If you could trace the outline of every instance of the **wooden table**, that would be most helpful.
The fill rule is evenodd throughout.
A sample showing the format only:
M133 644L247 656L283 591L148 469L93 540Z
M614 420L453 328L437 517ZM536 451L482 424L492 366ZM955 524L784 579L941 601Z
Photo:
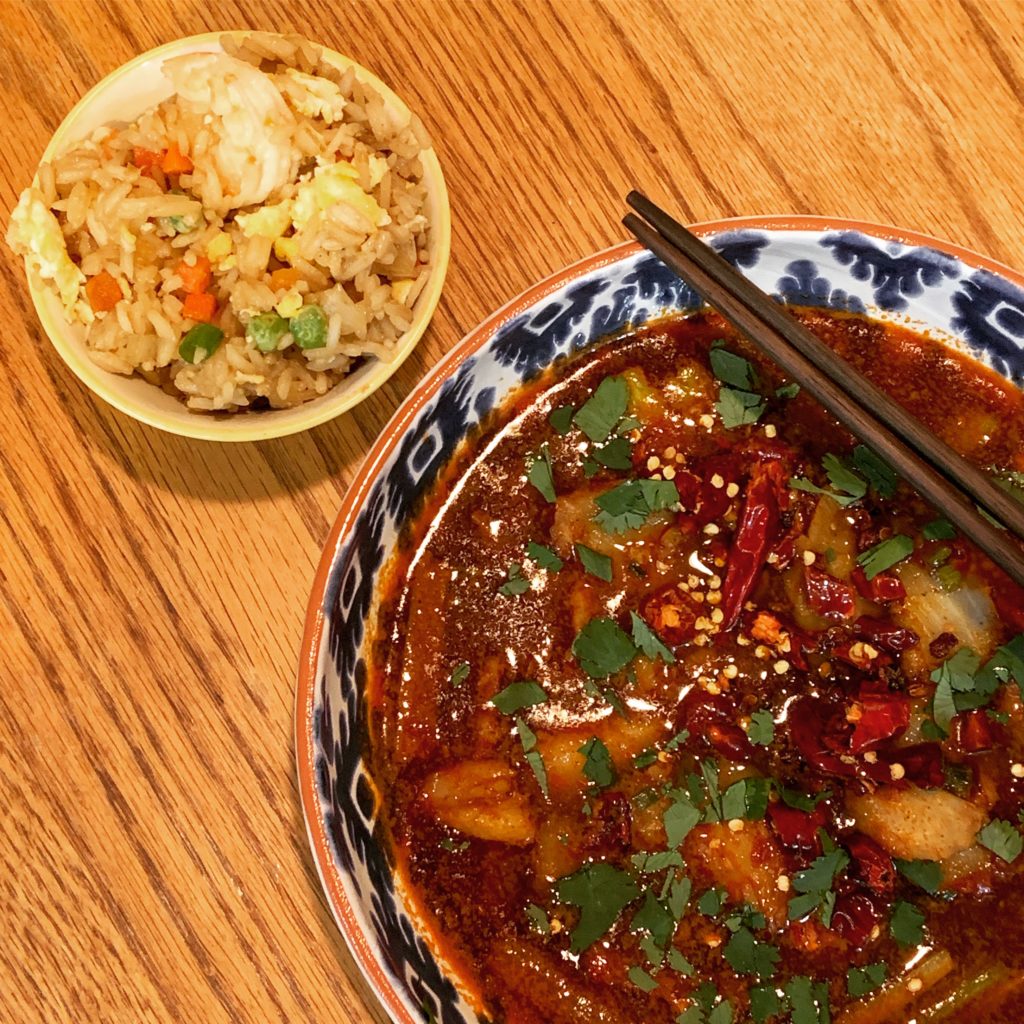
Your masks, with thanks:
M621 196L636 184L692 220L765 212L833 214L892 223L943 236L1019 266L1024 262L1021 239L1024 66L1019 44L1024 7L1011 3L729 2L558 4L258 2L0 2L1 208L9 211L53 129L85 88L138 52L185 34L238 26L302 32L374 68L420 112L434 134L450 187L454 216L453 254L445 296L420 348L388 385L356 411L307 434L270 443L223 447L164 435L108 409L72 377L40 332L18 263L5 250L2 281L0 510L0 1019L21 1022L336 1022L370 1020L312 869L293 776L292 710L298 648L309 584L342 492L375 434L426 369L471 326L530 282L623 236Z

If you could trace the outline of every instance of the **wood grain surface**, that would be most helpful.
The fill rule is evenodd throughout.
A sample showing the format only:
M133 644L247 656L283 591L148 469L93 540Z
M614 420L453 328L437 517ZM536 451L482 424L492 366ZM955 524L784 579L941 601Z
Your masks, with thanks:
M622 195L635 184L689 221L759 213L821 213L880 221L937 234L1020 267L1024 178L1024 7L1012 2L733 2L383 3L112 2L0 2L0 222L4 223L51 133L84 89L137 53L180 36L213 29L247 27L304 33L372 67L420 113L432 131L448 179L454 215L453 257L441 306L419 349L384 388L353 412L300 437L225 447L163 435L107 408L71 376L42 334L28 299L21 267L5 248L0 263L0 674L0 1020L15 1022L363 1022L380 1017L365 1001L312 871L294 780L292 725L294 680L308 588L339 499L372 439L420 376L476 322L532 281L621 237Z

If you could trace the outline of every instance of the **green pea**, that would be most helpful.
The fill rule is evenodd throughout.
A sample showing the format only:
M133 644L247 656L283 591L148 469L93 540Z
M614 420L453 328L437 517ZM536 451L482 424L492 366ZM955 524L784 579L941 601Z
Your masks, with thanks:
M305 305L290 321L290 330L297 345L303 349L314 349L326 346L328 319L322 308L316 305Z
M271 311L261 314L250 319L246 329L247 336L261 352L270 352L276 350L281 339L288 330L288 322L276 313Z
M179 356L188 363L195 364L212 355L221 343L224 333L220 328L208 323L200 323L192 327L183 337L179 345Z

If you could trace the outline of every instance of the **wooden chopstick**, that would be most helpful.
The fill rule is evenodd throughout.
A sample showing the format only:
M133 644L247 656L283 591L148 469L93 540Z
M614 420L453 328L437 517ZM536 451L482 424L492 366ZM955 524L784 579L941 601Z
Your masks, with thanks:
M1024 553L1008 531L1002 530L977 511L979 503L1018 536L1024 536L1024 508L890 398L852 368L794 318L711 249L639 193L631 192L626 201L651 221L651 225L629 213L622 223L649 249L683 279L852 432L892 466L894 470L1024 587Z

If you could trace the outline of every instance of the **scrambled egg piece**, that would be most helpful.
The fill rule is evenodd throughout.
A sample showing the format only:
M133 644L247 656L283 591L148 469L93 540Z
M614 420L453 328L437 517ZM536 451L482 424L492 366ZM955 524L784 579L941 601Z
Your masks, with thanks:
M231 254L233 246L231 236L226 232L220 230L207 245L206 255L212 262L221 263Z
M280 237L274 240L273 247L274 254L280 261L292 264L298 252L298 241L293 237Z
M7 241L14 251L28 258L30 265L43 280L52 280L56 285L66 311L70 314L74 313L79 302L80 288L86 281L81 271L70 258L59 223L48 207L38 189L31 187L23 192L11 217Z
M275 239L281 236L292 225L292 203L287 200L281 203L263 207L249 214L237 214L235 220L247 237L261 236L270 239Z
M329 125L342 119L345 105L345 101L337 84L326 79L304 73L292 68L287 68L284 73L287 78L279 79L282 89L299 112L310 117L322 117Z
M339 203L343 204L368 223L368 231L388 223L390 219L387 214L370 195L363 191L358 182L359 172L350 162L340 161L332 165L317 168L311 180L299 186L294 202L292 218L296 227L301 228L317 213Z

